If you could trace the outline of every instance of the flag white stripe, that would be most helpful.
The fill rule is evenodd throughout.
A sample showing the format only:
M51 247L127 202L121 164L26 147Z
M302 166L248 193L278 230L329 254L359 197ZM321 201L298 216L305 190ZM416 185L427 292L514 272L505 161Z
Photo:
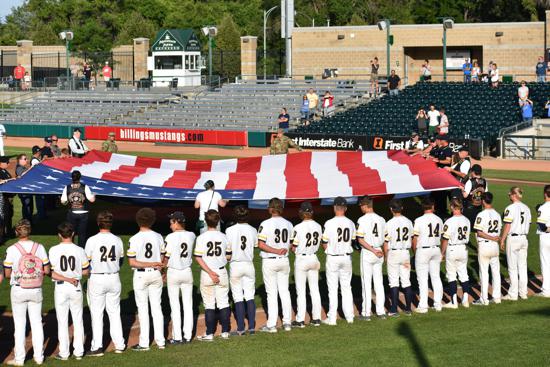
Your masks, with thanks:
M404 193L425 191L421 184L418 176L412 174L408 166L400 163L389 158L386 152L363 152L362 157L362 161L365 165L365 166L378 171L378 173L382 181L386 182L386 192L391 193Z
M226 159L224 160L216 160L212 161L212 165L211 170L213 172L236 172L238 160L236 159ZM218 185L217 181L216 183L216 187Z
M317 179L318 185L319 197L323 198L327 198L339 196L353 196L353 192L348 176L338 170L337 164L337 157L336 152L313 152L312 155L311 165L310 165L313 176Z
M202 172L200 177L195 184L193 188L196 189L204 189L204 183L208 180L212 180L215 185L215 189L220 190L224 189L229 179L229 172Z
M267 200L274 197L282 198L286 197L286 192L287 182L284 173L286 165L286 155L271 155L269 156L263 156L260 170L257 174L256 188L254 194L253 199L258 200Z
M154 168L147 168L146 172L136 177L132 180L132 184L147 185L151 186L162 187L166 181L174 175L174 171L170 169Z
M166 159L162 159L160 168L164 169L181 170L186 170L187 162L186 160L178 160Z
M77 166L73 167L71 171L79 170L83 176L92 177L97 179L101 179L104 174L118 169L123 165L134 166L137 159L137 156L131 156L119 154L112 154L109 162L100 162L98 161L83 165L79 167Z

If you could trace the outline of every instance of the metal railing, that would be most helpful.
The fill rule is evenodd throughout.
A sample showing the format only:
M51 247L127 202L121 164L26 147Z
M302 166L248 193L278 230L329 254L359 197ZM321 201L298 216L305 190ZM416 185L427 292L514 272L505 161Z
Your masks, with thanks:
M502 138L502 144L501 157L504 158L529 159L540 160L550 160L550 136L520 135L507 135Z

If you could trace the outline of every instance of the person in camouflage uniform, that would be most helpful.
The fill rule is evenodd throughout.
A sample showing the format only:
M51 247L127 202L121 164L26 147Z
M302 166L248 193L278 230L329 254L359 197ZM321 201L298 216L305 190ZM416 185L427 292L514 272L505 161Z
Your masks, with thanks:
M284 135L283 129L278 129L277 135L271 144L270 150L270 154L274 155L277 154L287 154L290 148L294 148L298 150L298 151L302 151L302 148L295 144L293 140L288 137Z
M113 132L108 133L109 138L105 141L103 142L102 147L102 151L106 152L117 153L118 151L118 146L116 145L115 138L115 133Z

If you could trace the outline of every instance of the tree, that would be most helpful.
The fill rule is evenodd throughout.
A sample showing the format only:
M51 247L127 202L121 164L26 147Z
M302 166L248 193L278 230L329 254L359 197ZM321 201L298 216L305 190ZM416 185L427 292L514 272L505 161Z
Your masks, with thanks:
M158 28L153 21L145 18L139 13L134 11L127 17L122 25L120 30L114 43L118 45L127 44L132 44L134 38L143 37L153 39Z
M216 70L222 75L227 76L232 78L240 74L240 39L241 33L239 27L235 22L231 14L226 14L222 19L218 25L218 34L215 39L216 51L221 53L223 52L215 65Z

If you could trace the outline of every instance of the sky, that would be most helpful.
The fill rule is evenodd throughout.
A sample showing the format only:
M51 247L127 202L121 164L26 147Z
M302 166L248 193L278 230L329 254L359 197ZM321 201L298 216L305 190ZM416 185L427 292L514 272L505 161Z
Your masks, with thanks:
M1 0L0 11L0 18L3 22L5 16L12 12L11 11L12 7L15 7L20 5L25 1L23 0Z

